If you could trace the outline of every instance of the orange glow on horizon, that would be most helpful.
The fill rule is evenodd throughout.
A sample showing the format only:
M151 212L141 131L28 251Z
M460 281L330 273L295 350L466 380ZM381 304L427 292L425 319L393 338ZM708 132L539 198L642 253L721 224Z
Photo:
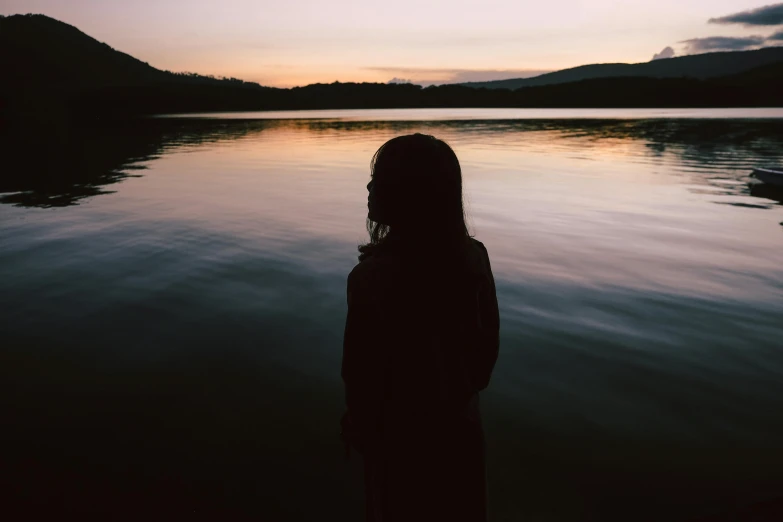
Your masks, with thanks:
M371 0L361 3L338 0L328 3L298 0L277 4L247 0L224 0L219 7L203 0L167 0L128 2L117 0L4 0L0 14L40 13L72 25L92 37L160 69L239 78L269 86L286 87L335 82L384 82L399 79L425 84L454 83L535 76L539 73L595 63L644 63L665 48L672 47L678 56L688 52L686 40L719 36L739 39L755 34L771 35L769 28L708 24L709 19L760 7L760 0L639 0L620 9L614 0L552 0L548 2L518 2L511 0L469 0L458 5L446 0L399 0L394 3Z

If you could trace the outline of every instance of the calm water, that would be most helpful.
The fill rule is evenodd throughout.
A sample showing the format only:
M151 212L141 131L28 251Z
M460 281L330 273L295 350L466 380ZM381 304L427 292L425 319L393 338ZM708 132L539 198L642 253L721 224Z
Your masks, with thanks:
M225 514L280 520L358 520L361 511L357 461L345 463L337 436L342 401L339 372L347 274L356 262L356 245L363 241L370 156L386 140L401 133L428 132L449 141L462 161L472 231L489 249L497 282L502 324L501 357L489 391L483 397L489 452L492 520L681 520L727 509L783 491L783 209L781 192L746 184L751 167L783 165L783 114L779 111L541 111L431 110L276 113L261 121L250 116L152 120L73 133L60 128L41 134L43 167L59 166L55 176L32 170L6 174L0 201L0 313L2 406L6 411L4 478L14 496L51 509L135 510Z

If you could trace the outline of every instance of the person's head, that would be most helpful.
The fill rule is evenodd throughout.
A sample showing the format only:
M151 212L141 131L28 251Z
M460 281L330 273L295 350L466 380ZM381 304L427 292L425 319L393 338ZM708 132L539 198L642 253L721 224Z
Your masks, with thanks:
M462 195L462 178L460 164L453 150L444 142L430 135L414 134L393 138L379 148L372 159L371 168L372 176L368 186L368 230L370 234L370 243L360 248L363 254L368 254L372 247L380 245L390 233L402 240L406 239L439 243L457 241L468 237Z

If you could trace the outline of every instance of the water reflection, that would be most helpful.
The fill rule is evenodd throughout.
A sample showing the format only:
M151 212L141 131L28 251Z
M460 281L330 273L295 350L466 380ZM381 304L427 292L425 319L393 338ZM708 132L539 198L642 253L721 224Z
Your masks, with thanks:
M334 136L388 136L410 132L425 125L430 132L477 145L490 144L495 147L543 149L554 154L573 154L581 151L626 157L646 158L650 161L670 155L677 157L696 192L707 190L723 195L747 195L780 201L779 192L765 187L749 187L744 183L753 166L783 164L783 120L696 120L608 120L574 119L435 121L362 121L331 119L234 120L208 119L160 119L108 124L100 127L75 126L53 132L7 132L0 137L6 165L0 184L0 202L25 207L59 207L77 204L81 199L113 192L110 186L127 178L144 174L145 162L178 148L256 136L266 131L288 131L312 139Z
M63 207L76 204L85 198L114 192L109 187L127 178L140 175L147 168L142 163L156 158L172 148L238 138L249 132L259 132L261 126L256 125L251 129L239 124L224 125L217 123L202 125L197 122L185 124L163 120L113 122L98 126L53 122L54 130L44 129L6 129L0 136L0 150L4 159L4 174L0 179L0 202L23 207Z
M0 468L0 480L68 506L93 501L106 514L120 504L146 516L162 503L177 520L193 512L276 520L359 519L361 490L347 478L336 430L342 407L339 367L346 275L356 261L356 245L363 239L369 157L388 137L417 130L438 135L453 144L463 164L472 228L490 251L502 309L502 355L489 392L483 397L489 441L489 474L494 520L679 520L779 491L783 480L782 359L783 269L780 263L782 209L778 192L746 184L751 166L783 163L783 123L779 120L544 120L528 121L476 119L471 121L159 120L47 135L52 147L18 145L16 169L3 169L4 206L0 206L0 384L0 408L10 419L0 442L15 452Z

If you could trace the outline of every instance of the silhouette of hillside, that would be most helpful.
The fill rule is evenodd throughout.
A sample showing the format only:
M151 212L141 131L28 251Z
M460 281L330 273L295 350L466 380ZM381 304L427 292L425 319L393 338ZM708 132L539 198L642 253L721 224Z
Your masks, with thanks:
M72 26L41 15L15 16L0 18L0 57L4 71L13 70L14 76L12 84L26 86L45 85L77 89L82 87L117 84L135 84L163 79L166 74L149 65L93 39Z
M616 77L682 78L707 79L736 74L765 65L783 61L783 47L771 47L753 51L719 52L656 60L650 62L633 64L615 63L586 65L545 74L536 77L482 82L468 82L459 85L477 88L500 89L509 89L514 90L519 88L567 83L590 79Z
M539 107L673 107L782 106L783 100L780 78L783 63L783 47L736 53L715 53L632 65L610 64L583 67L526 80L526 86L515 90L504 88L478 88L464 85L422 86L407 84L351 83L316 84L289 89L271 88L233 78L220 78L159 70L92 38L71 26L42 15L15 15L0 18L0 66L4 80L0 84L0 112L11 125L19 128L18 140L25 141L26 128L31 139L37 135L37 125L48 125L54 120L117 118L149 114L221 111L372 108ZM553 78L554 83L541 86Z
M764 86L783 89L783 61L769 64L754 68L740 73L719 78L714 80L715 83L738 86Z
M107 101L114 106L112 111L121 113L138 112L147 104L156 109L173 104L179 96L192 105L194 100L221 100L220 107L230 106L230 100L246 105L257 100L259 93L277 90L233 78L217 78L187 73L174 73L157 69L150 65L94 39L72 26L43 15L15 15L0 18L0 69L4 74L4 80L0 85L0 99L3 105L19 105L28 110L43 106L49 111L54 106L69 105L83 110L88 109L108 110ZM134 92L130 107L122 107L128 92Z
M510 102L523 107L690 107L755 107L780 106L783 102L783 60L737 74L705 80L685 78L613 77L589 79L576 82L550 85L525 87L513 91L480 89L482 91L496 93L512 93Z
M184 84L202 83L242 85L259 88L259 85L235 79L221 79L185 73L174 73L157 69L150 65L94 39L72 26L43 15L14 15L7 17L0 16L0 59L4 71L12 70L15 74L12 84L29 86L55 86L75 90L82 88L96 88L117 85L128 86L168 82Z

